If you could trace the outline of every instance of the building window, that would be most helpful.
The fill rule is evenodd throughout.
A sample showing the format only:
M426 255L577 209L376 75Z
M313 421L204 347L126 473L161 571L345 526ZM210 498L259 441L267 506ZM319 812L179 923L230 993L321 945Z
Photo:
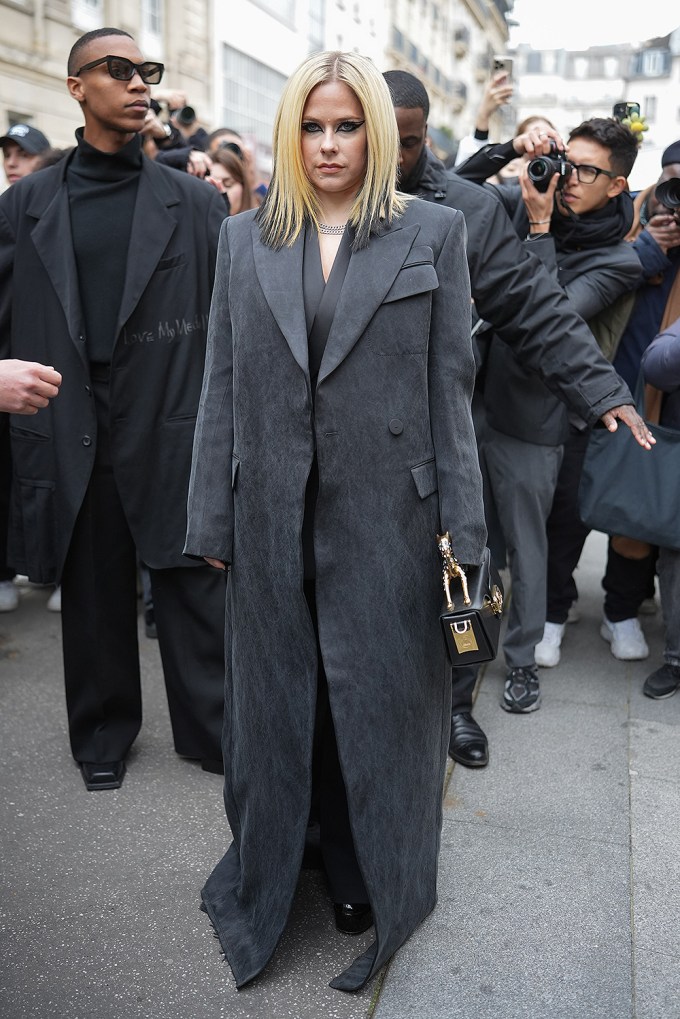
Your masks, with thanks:
M72 0L71 7L71 15L73 23L75 27L84 31L88 31L102 27L104 26L103 11L103 0Z
M141 18L140 47L143 53L157 57L162 56L162 0L141 0Z
M642 66L642 73L646 76L657 76L663 74L665 69L664 52L657 50L648 50L643 53Z
M222 60L223 96L221 122L241 133L253 136L266 148L270 148L275 112L287 77L254 59L224 44Z
M644 109L643 114L648 121L652 122L656 119L657 113L657 97L653 96L646 96L644 102Z
M255 5L261 8L285 24L291 27L295 27L295 0L252 0Z
M655 50L649 49L636 53L632 59L631 64L632 69L631 74L635 77L652 77L661 76L669 73L671 57L669 50Z
M542 69L542 56L541 52L531 51L527 54L526 71L528 73L541 73Z
M401 32L395 27L393 27L392 34L392 42L393 48L399 52L404 52L404 38Z
M324 0L309 0L309 12L308 35L309 46L310 52L319 52L324 48L325 36L325 5Z

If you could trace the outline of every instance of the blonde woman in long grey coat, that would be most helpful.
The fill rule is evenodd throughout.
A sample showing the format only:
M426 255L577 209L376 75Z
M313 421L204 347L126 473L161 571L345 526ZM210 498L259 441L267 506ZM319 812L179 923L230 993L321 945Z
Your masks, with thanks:
M460 562L480 562L485 542L481 487L470 409L474 373L464 222L460 213L407 199L396 190L398 135L387 85L369 60L353 54L323 53L308 59L287 82L275 122L273 183L262 209L231 218L222 230L190 490L186 552L229 570L224 751L226 810L234 841L206 883L201 896L239 987L258 975L272 956L287 921L299 875L312 803L338 929L355 934L375 924L375 941L331 984L341 990L356 990L375 974L435 906L442 788L450 722L450 679L438 618L442 603L436 534L449 529Z

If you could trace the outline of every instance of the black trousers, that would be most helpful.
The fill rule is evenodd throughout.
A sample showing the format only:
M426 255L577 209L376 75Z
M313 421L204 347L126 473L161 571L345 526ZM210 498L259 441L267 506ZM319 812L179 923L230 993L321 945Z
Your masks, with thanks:
M94 469L74 530L62 576L62 631L68 724L74 759L101 762L124 759L141 727L142 715L137 629L136 548L125 517L110 461L108 437L108 381L92 373L98 420L98 445ZM224 687L224 622L226 586L224 573L205 566L150 571L160 649L176 752L186 757L220 759Z
M452 715L472 711L474 690L479 672L479 666L473 666L454 667L452 671Z
M551 510L547 523L548 551L546 621L565 624L571 604L578 599L578 589L573 575L578 564L589 530L580 519L578 505L578 493L583 463L588 442L589 432L572 429L565 446Z
M368 895L357 859L350 823L346 790L339 759L326 679L318 639L314 580L305 580L304 589L317 637L318 681L313 763L312 820L318 820L320 831L320 847L332 901L346 903L368 903Z
M0 581L11 581L15 575L15 571L7 562L7 542L9 521L10 492L12 476L11 453L9 431L9 414L0 413Z
M547 586L547 621L557 624L566 622L571 604L579 598L574 576L589 530L579 518L578 493L583 464L590 432L572 430L564 449L564 454L547 526L549 548ZM606 570L602 583L605 592L604 613L612 623L635 617L643 600L653 594L657 550L653 549L649 556L641 560L634 560L622 556L613 549L610 540Z

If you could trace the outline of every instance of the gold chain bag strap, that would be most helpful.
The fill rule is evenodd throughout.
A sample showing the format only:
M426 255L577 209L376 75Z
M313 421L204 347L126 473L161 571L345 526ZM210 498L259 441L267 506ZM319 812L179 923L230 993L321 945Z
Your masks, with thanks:
M452 547L449 532L437 536L437 543L442 559L442 579L445 605L440 618L448 655L452 666L470 665L493 660L496 656L499 642L504 591L500 576L491 559L490 551L486 547L481 564L463 568L455 557Z

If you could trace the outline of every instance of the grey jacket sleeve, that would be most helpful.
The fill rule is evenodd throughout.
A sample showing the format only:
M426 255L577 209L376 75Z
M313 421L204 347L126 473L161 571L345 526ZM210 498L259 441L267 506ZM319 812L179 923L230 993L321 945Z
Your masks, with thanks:
M211 557L230 564L232 557L233 532L232 461L233 439L233 401L232 334L229 300L230 258L228 232L229 220L225 220L222 227L217 257L217 264L208 330L206 358L203 383L195 432L187 509L187 532L184 554L193 557Z

